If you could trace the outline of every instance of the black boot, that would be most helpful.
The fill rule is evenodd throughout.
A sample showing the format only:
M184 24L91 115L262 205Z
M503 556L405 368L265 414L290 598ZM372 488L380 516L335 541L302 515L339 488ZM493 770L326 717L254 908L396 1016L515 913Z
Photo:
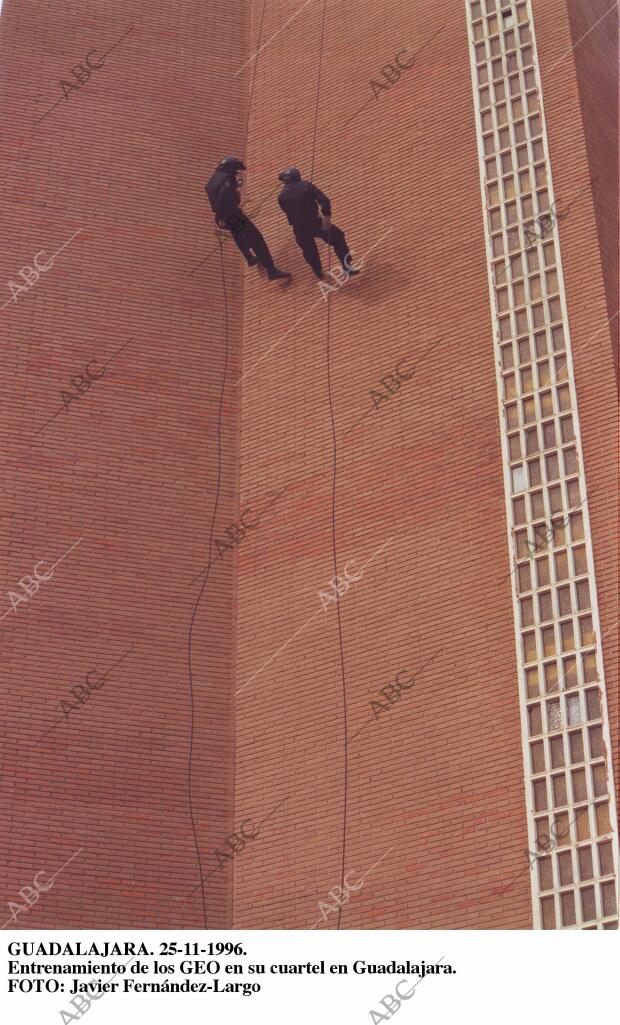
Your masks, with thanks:
M280 270L274 267L268 271L268 280L291 279L291 273Z

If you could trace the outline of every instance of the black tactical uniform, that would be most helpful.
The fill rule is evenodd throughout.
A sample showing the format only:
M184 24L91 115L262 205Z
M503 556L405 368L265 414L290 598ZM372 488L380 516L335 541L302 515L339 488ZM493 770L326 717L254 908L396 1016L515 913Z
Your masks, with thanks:
M258 228L248 217L241 212L241 201L237 179L237 171L245 169L245 165L237 158L224 158L205 187L207 195L218 225L230 231L238 247L243 254L249 266L253 266L258 262L266 269L270 280L291 277L288 273L277 269L265 240Z
M296 168L290 168L280 174L279 179L285 183L278 200L280 206L293 228L294 236L306 260L319 279L323 277L321 261L315 239L320 238L333 247L339 260L348 274L357 274L358 270L352 269L349 249L343 231L333 224L325 228L319 216L319 210L324 217L329 218L331 214L331 204L329 198L311 182L302 180L300 173Z

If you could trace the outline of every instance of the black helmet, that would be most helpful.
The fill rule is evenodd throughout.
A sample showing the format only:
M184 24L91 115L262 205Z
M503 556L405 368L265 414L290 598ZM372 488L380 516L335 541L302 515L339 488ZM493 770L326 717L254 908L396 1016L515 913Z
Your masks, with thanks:
M279 174L279 180L286 184L292 182L301 181L301 174L298 168L291 166Z
M229 156L221 160L218 166L218 170L231 174L235 173L238 171L246 171L246 165L238 158Z

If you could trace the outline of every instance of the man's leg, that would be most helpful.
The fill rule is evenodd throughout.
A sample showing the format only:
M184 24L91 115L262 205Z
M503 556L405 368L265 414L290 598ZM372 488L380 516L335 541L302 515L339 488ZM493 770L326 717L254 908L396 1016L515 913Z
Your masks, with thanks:
M352 263L349 248L343 231L337 226L332 224L329 230L324 229L322 225L318 233L320 237L331 245L334 249L338 258L345 269L350 270Z
M242 232L240 232L240 237L244 238L245 244L249 246L256 256L260 264L269 272L275 271L275 265L271 254L267 244L263 236L255 224L246 217L246 223Z
M249 218L241 215L242 224L237 223L237 228L229 228L238 247L245 256L249 266L253 266L258 262L264 267L270 280L290 278L290 273L279 270L275 265L267 244L258 228Z
M280 270L276 267L267 244L262 234L252 221L246 218L246 225L244 233L251 248L254 252L259 263L266 269L269 280L291 278L291 273Z
M230 218L225 222L225 226L232 236L235 243L245 258L249 266L254 266L257 261L256 257L252 251L252 247L246 235L247 220L239 215L233 223L232 218Z
M298 245L301 249L306 261L311 267L318 278L323 277L321 261L314 237L314 229L311 227L294 227L294 236Z

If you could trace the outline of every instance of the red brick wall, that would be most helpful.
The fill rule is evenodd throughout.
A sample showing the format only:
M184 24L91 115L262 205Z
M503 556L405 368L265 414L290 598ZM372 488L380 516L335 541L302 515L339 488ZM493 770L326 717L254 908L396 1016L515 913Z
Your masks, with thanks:
M611 334L616 372L618 372L618 324L617 313L619 305L618 264L618 11L602 0L573 1L568 6L574 51L574 59L582 116L582 123L589 161L591 177L595 181L594 204L609 318L614 318L611 323Z
M187 633L202 581L191 581L207 562L218 467L218 414L226 341L219 253L190 273L215 244L203 185L222 153L242 147L246 90L232 75L246 54L246 5L241 1L163 4L105 0L83 5L5 0L0 33L0 91L3 247L0 291L41 250L53 253L79 228L80 233L32 289L1 311L4 342L2 365L2 607L10 607L6 593L40 560L56 561L78 538L84 538L37 594L2 621L3 759L2 897L11 901L39 870L52 874L79 848L84 848L33 910L19 919L19 927L197 927L204 922L199 895L179 901L200 879L188 803L189 690ZM193 638L195 723L192 799L204 872L218 868L214 852L232 827L232 559L216 564L197 612ZM222 467L216 536L230 523L236 510L238 397L231 385L239 365L240 303L230 300L228 381L221 420ZM58 704L91 668L103 673L133 644L133 649L90 700L33 747L61 715ZM102 364L131 338L99 382L36 434L61 403L59 394L92 358ZM230 872L216 872L207 883L208 924L220 926L230 919ZM65 100L59 83L94 47L93 64L133 26L95 74ZM241 287L239 261L226 255L227 285L231 298ZM62 101L35 127L60 96Z

